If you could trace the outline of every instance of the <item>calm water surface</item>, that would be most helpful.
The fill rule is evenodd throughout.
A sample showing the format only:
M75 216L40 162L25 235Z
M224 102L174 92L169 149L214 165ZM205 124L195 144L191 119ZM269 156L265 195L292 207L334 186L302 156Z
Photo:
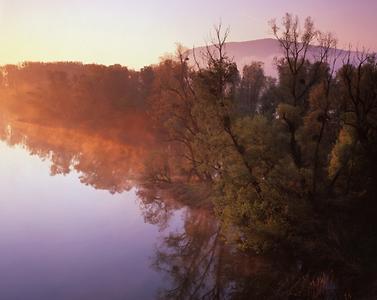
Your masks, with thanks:
M178 230L182 227L182 211L175 212L170 220L168 228L163 231L157 226L146 223L140 208L140 204L134 188L127 192L112 194L105 190L97 190L80 182L78 173L73 171L66 175L50 176L50 162L31 154L20 146L11 147L0 141L0 299L9 300L34 300L54 299L58 300L95 299L154 299L159 289L166 288L169 284L163 276L151 267L151 258L155 255L156 247L161 239L170 232Z

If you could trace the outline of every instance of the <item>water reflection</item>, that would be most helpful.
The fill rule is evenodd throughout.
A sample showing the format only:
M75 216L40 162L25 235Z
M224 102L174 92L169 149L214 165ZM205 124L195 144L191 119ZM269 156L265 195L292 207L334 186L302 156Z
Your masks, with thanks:
M55 114L43 114L43 118L36 118L36 112L41 107L33 105L17 110L9 103L3 102L0 120L0 139L16 151L24 151L43 160L43 167L31 168L29 175L30 186L25 189L24 182L18 182L15 188L21 190L14 194L7 187L8 193L2 202L1 241L2 256L0 260L2 272L8 275L0 284L1 293L9 300L24 298L27 294L29 299L148 299L158 297L162 299L257 299L320 298L329 294L328 290L334 287L333 279L326 274L321 278L314 279L301 269L299 263L287 257L274 257L262 258L240 251L236 243L232 243L212 214L209 201L198 201L202 191L197 193L163 179L157 185L153 180L145 181L141 176L149 166L148 161L155 147L160 147L153 140L143 126L130 126L126 132L121 132L118 126L108 125L105 129L90 122L75 122L71 117L64 114L57 119ZM32 162L23 156L19 162L18 171ZM47 164L51 175L60 175L57 182L47 178ZM127 123L141 123L130 116L121 121ZM44 195L39 194L33 187L45 186ZM137 206L132 204L135 195L139 196ZM74 183L77 177L86 187ZM143 221L157 226L148 227ZM7 178L5 168L1 177Z
M43 159L47 159L51 162L50 175L63 174L68 174L72 169L80 174L80 179L82 183L87 184L99 189L104 189L113 192L121 192L129 189L134 185L133 182L141 167L143 149L135 146L120 143L116 141L102 138L95 135L90 135L74 130L63 128L54 128L17 120L13 121L8 121L4 118L1 125L3 129L1 138L10 145L21 145L27 149L32 155L37 155Z
M37 157L29 157L23 148L17 147L11 149L0 142L1 159L0 180L1 197L0 202L0 299L8 300L29 299L33 300L50 299L62 300L95 299L153 299L158 288L165 285L158 273L150 269L150 261L156 241L162 233L154 226L145 223L139 212L139 204L133 189L126 193L112 195L106 191L96 190L80 183L77 178L78 174L74 171L65 176L49 177L49 161L42 161ZM178 215L172 217L170 225L180 227L181 223Z
M312 276L303 270L300 263L289 257L275 256L258 256L254 254L241 251L236 242L231 242L218 222L208 209L198 208L186 209L183 218L183 227L177 230L170 230L169 235L162 237L157 246L153 259L152 267L163 275L169 284L168 288L159 288L158 299L326 299L336 299L336 294L335 278L324 273L319 277ZM144 214L149 221L160 225L164 228L174 207L170 206L171 199L178 197L176 187L164 187L164 190L140 190L139 195L142 199ZM160 202L161 194L167 202ZM151 203L152 197L156 201ZM148 205L144 205L146 198Z

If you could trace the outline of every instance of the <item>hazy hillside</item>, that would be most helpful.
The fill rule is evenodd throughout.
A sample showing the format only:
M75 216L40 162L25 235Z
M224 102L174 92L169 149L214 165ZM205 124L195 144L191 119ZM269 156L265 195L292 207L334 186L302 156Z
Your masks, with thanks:
M226 44L226 49L228 56L234 59L237 64L240 71L242 71L243 66L253 61L260 61L264 63L266 76L267 75L276 77L277 73L274 63L274 59L281 57L282 53L278 41L272 38L263 39L240 42L230 42ZM338 55L340 55L335 68L339 68L342 64L342 58L344 58L348 51L336 49ZM318 56L318 48L313 46L308 53L308 57L310 60ZM198 47L194 50L196 51L196 56L200 58L201 54L206 51L205 47ZM355 57L356 53L352 51L351 56ZM335 54L335 49L330 53ZM190 50L190 56L192 56L192 50Z

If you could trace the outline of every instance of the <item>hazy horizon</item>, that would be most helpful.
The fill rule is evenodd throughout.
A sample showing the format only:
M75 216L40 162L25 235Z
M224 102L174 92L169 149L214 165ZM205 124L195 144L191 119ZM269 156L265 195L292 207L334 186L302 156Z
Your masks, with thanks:
M356 47L365 47L375 52L377 48L377 43L371 30L366 30L377 25L373 13L377 7L377 3L370 0L359 1L357 5L353 0L328 2L324 0L314 2L293 0L288 3L274 0L233 1L231 7L224 1L207 1L203 3L196 0L183 4L172 0L160 1L143 1L136 3L128 1L77 1L71 0L62 2L41 0L33 1L18 0L14 1L2 0L0 4L0 39L2 46L0 50L0 64L14 64L26 61L79 61L85 63L95 63L107 65L122 64L135 69L158 62L161 56L174 51L177 42L189 47L203 45L208 38L213 25L220 22L231 28L230 42L246 41L273 37L269 31L268 21L274 18L280 19L286 12L296 14L302 19L310 15L320 30L334 32L339 40L338 46L346 49L350 43Z

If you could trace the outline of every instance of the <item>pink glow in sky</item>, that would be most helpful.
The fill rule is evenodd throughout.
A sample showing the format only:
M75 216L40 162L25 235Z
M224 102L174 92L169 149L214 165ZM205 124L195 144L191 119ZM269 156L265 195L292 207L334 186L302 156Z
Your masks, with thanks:
M373 51L377 50L377 39L375 33L377 26L377 0L291 0L287 1L277 0L252 0L212 1L195 0L187 1L165 0L140 0L136 1L122 0L75 0L0 0L0 64L15 63L26 60L43 61L69 60L107 64L120 63L137 69L145 65L158 62L159 57L165 53L174 51L176 41L190 47L203 44L213 26L221 19L223 24L232 27L230 40L237 41L271 37L268 26L268 21L273 18L280 18L288 11L301 17L312 16L320 30L335 32L341 47L346 47L350 43L359 47L365 46Z

